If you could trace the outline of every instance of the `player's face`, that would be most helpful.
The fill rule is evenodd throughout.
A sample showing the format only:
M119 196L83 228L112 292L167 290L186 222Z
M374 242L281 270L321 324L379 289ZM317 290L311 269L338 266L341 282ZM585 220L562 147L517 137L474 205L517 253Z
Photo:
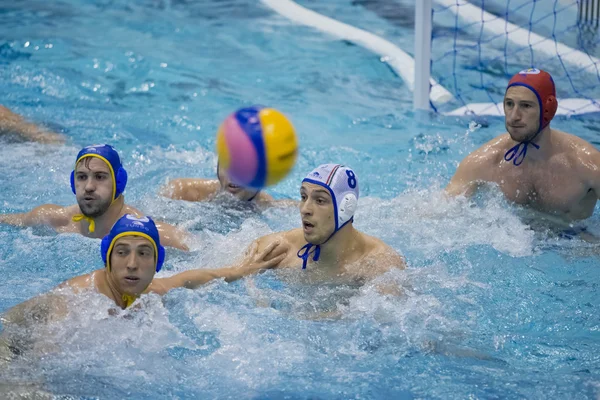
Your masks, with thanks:
M227 192L233 195L239 199L245 201L249 200L255 196L259 192L254 189L248 189L238 185L234 184L228 177L226 173L219 167L218 171L218 179L220 183L222 190Z
M112 203L113 189L113 179L108 165L103 161L95 157L86 157L77 164L74 174L74 179L77 202L83 214L86 216L94 218L101 216L106 212Z
M122 293L139 296L149 286L152 281L156 271L156 257L153 244L148 239L138 236L125 236L117 239L110 255L110 274Z
M335 230L335 224L334 205L332 197L328 190L319 185L304 182L300 189L301 200L299 205L302 221L304 237L307 242L314 244L322 244L332 235Z
M504 107L506 128L512 139L518 142L521 142L532 139L538 131L540 122L540 107L537 97L534 92L527 88L522 86L512 86L507 90L504 100Z

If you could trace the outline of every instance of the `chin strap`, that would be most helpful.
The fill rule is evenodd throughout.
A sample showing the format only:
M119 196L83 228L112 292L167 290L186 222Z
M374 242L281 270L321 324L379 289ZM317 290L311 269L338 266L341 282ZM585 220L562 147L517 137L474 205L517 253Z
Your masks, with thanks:
M89 225L88 229L90 234L95 232L95 221L93 218L86 216L82 214L77 214L72 217L72 221L75 222L79 222L85 219L86 220L88 221Z
M258 191L251 197L247 200L249 202L253 200L257 197L260 192L260 190Z
M136 296L124 294L122 295L122 299L125 304L125 308L128 308L130 305L134 303L137 298Z
M528 146L531 145L539 150L540 146L532 142L539 133L539 131L529 140L518 143L506 152L504 156L505 161L510 162L512 159L514 166L519 166L524 160L527 153Z
M540 146L530 141L524 141L526 142L521 142L516 145L510 149L506 152L504 157L505 161L510 162L512 159L514 166L519 166L523 161L527 153L528 145L532 145L539 150Z
M306 269L309 257L310 257L310 251L314 246L313 257L313 261L317 261L319 260L320 252L320 245L316 245L309 243L308 243L302 247L297 253L297 256L303 260L302 269Z
M310 256L310 251L314 246L313 257L313 261L318 261L320 256L321 247L318 245L307 243L297 252L297 256L303 260L303 264L302 269L306 269L307 264ZM340 227L333 232L322 244L326 243L342 228L347 224L354 221L354 217L352 217L347 221Z

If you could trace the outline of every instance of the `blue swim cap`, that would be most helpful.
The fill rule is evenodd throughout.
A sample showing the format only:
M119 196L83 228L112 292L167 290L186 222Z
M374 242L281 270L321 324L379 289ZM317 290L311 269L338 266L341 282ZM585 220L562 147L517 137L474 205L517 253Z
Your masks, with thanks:
M338 231L349 222L353 221L353 216L356 211L359 193L358 179L353 170L345 166L338 164L323 164L311 171L302 182L306 182L322 186L330 192L334 206L334 210L335 230L324 243L328 241ZM316 245L308 243L298 251L297 256L303 259L303 269L305 269L309 258L311 248L315 247L313 258L314 261L318 261L320 253L320 245Z
M94 145L85 147L78 153L74 169L71 174L70 180L73 193L76 194L75 185L75 169L78 163L83 159L89 157L95 157L100 159L108 165L112 176L113 186L113 201L121 195L125 189L127 181L127 174L121 163L119 155L113 147L107 144L100 145Z
M153 244L156 258L156 272L160 271L165 259L165 249L160 243L160 239L158 230L153 220L149 217L138 218L129 214L125 214L114 224L109 233L102 239L100 251L102 259L110 272L110 254L117 240L122 237L127 236L138 236L146 238Z

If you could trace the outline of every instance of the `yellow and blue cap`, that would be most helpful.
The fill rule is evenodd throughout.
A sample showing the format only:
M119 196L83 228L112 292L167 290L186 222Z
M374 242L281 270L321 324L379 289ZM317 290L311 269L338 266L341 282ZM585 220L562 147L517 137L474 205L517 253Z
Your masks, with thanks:
M109 233L102 240L100 250L102 259L106 267L110 272L110 255L117 240L122 237L127 236L139 236L148 239L153 245L155 251L156 261L156 272L160 271L164 262L165 256L165 249L160 243L160 238L158 230L152 218L146 216L139 218L129 214L125 214L114 224Z
M85 147L78 153L74 169L71 174L70 181L72 190L74 194L76 193L75 186L75 168L80 161L85 158L92 157L98 158L105 162L109 167L111 174L113 185L113 201L119 197L124 192L127 182L127 174L122 165L120 157L115 148L107 144L102 144L100 145L94 145Z

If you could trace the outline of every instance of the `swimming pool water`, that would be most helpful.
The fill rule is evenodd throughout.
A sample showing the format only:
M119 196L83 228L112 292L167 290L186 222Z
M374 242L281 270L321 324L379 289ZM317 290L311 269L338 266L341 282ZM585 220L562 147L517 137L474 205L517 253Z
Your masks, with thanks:
M214 136L219 122L239 106L258 103L276 107L288 115L297 129L300 145L299 161L288 179L268 191L278 198L296 198L301 177L319 163L338 162L353 166L360 180L361 198L355 222L358 229L382 239L405 255L411 268L381 277L404 287L405 297L391 298L378 294L370 283L363 288L331 284L315 286L301 271L270 272L230 284L215 282L197 290L176 290L163 297L145 296L141 308L109 316L110 301L96 294L74 299L68 319L21 335L32 335L40 348L0 371L0 393L29 384L55 394L80 398L521 398L597 398L600 393L600 333L598 246L558 237L551 229L529 222L528 212L508 204L493 188L471 201L446 199L440 192L466 154L504 130L502 119L489 118L481 128L467 119L414 115L411 94L386 65L368 51L289 22L254 1L243 0L205 1L27 1L0 5L0 86L3 104L70 137L66 147L3 142L0 151L1 212L22 212L42 203L73 204L67 179L80 146L108 141L119 149L130 177L125 200L158 219L184 226L195 234L190 254L170 249L163 275L192 268L220 267L231 263L253 239L263 234L296 227L300 221L294 208L274 208L263 212L219 203L186 203L157 197L158 188L170 177L215 176ZM0 225L0 312L68 279L101 267L97 241L74 235L57 235L45 228L20 229ZM412 52L411 3L397 2L404 18L386 18L380 1L299 2L320 12L394 40L397 45ZM552 125L599 145L600 120L596 114L555 120ZM593 230L599 221L597 214L585 223ZM338 318L318 319L319 313L338 313Z

